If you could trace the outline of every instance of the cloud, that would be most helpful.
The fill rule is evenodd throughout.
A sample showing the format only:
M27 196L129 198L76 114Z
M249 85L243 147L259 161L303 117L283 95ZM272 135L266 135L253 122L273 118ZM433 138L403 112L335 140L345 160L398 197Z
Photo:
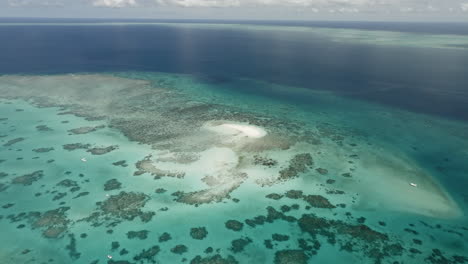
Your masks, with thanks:
M103 7L118 8L127 7L136 6L137 4L136 0L96 0L92 2L92 5L98 7Z
M376 0L154 0L154 3L161 5L169 6L190 7L232 7L247 6L247 7L275 6L312 7L324 7L322 6L341 7L347 9L352 9L352 7L366 5L372 5ZM142 2L146 0L138 0Z
M468 2L466 3L464 3L460 4L460 7L462 11L468 12Z
M8 0L8 5L11 7L22 7L26 6L37 7L41 6L48 7L53 7L62 6L64 5L61 0L44 0L40 1L36 0Z
M241 5L241 4L240 0L156 0L156 3L162 5L171 5L183 7L237 7Z

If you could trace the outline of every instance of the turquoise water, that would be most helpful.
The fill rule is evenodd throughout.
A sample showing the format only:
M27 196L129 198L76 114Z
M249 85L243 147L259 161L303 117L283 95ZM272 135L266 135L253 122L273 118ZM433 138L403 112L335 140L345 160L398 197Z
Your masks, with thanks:
M0 158L1 242L0 257L3 263L397 263L467 263L467 192L468 125L464 122L409 111L338 96L326 91L317 91L245 78L224 83L206 82L192 75L151 72L121 72L117 73L49 75L5 75L0 77ZM256 131L266 131L266 136L257 136L222 128L223 124L245 126Z

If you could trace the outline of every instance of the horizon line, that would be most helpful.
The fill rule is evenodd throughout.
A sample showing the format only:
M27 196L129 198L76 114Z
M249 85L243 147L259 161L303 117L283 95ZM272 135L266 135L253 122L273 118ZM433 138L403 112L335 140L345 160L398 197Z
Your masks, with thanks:
M334 20L328 19L319 19L315 20L311 19L296 20L290 19L248 19L242 18L238 19L226 18L228 19L210 18L106 18L76 17L4 17L0 16L0 20L5 19L26 19L49 20L91 20L114 21L123 21L127 20L136 21L172 21L177 22L184 21L188 21L192 22L197 21L202 22L207 21L230 22L350 22L373 23L393 23L397 24L406 23L461 23L463 24L468 23L468 21L462 20L439 20L435 21L423 20L402 20L398 21L386 20L354 20L344 19L342 20L338 19Z

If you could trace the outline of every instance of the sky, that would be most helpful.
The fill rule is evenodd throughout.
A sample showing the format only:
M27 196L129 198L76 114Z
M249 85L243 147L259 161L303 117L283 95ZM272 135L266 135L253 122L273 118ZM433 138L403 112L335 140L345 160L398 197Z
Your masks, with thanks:
M243 19L274 20L356 20L363 21L367 20L388 21L468 21L468 0L0 0L0 17L33 17L78 18L143 18L166 19L226 19L230 20Z

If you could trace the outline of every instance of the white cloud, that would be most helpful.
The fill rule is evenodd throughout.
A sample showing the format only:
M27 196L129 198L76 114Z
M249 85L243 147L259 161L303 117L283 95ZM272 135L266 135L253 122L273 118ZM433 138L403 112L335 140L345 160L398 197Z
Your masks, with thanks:
M285 6L308 7L338 6L345 8L350 8L354 6L371 5L378 0L153 0L156 4L169 6L171 5L175 6L188 7L228 7L251 6ZM146 1L144 0L138 0L141 1Z
M464 3L460 4L461 10L467 12L468 12L468 2L466 3Z
M156 0L156 3L163 5L173 5L183 7L235 7L240 6L241 3L240 0Z
M97 0L93 1L92 5L98 7L104 7L119 8L132 6L136 6L137 4L136 0Z
M44 0L40 1L36 0L8 0L8 5L12 7L36 6L43 6L48 7L59 6L63 6L63 2L62 4L61 0Z

